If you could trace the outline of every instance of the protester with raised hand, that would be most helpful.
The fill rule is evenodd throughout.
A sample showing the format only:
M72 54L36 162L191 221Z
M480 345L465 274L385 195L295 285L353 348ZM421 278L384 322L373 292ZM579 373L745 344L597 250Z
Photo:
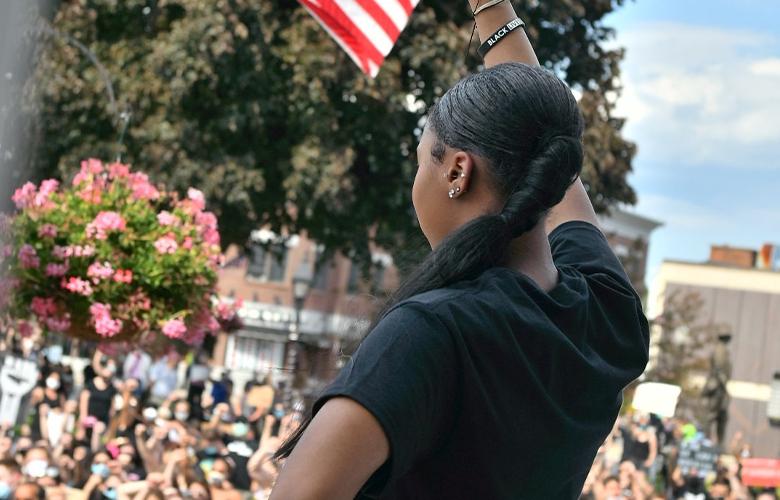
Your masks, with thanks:
M643 372L648 358L648 325L638 296L600 229L579 175L583 158L583 120L571 90L553 74L540 66L509 0L471 0L487 69L458 83L431 108L417 150L418 166L412 196L420 225L433 251L394 295L352 358L314 406L314 417L279 450L278 457L288 457L271 496L272 500L299 499L406 498L577 499L598 448L610 431L620 408L622 389Z

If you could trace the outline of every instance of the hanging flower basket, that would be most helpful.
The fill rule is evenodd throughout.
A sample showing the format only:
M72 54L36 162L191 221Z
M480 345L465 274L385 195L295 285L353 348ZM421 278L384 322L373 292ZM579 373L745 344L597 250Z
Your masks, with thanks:
M22 335L32 331L35 323L45 331L62 333L78 339L105 342L148 342L159 344L161 340L197 345L208 335L239 326L236 322L238 303L219 302L216 285L221 256L216 216L206 210L203 194L192 187L184 198L154 186L145 175L119 163L105 165L99 160L82 161L81 169L69 186L62 186L54 179L45 180L38 186L28 183L16 191L13 198L18 210L14 216L0 219L0 238L5 243L0 249L0 308L3 319Z

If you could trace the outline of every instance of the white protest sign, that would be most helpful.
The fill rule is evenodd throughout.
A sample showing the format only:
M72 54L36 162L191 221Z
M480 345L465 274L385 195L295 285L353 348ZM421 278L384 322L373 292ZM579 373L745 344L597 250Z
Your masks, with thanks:
M681 391L679 386L667 384L651 382L645 382L636 387L631 407L645 413L653 413L663 417L673 417Z

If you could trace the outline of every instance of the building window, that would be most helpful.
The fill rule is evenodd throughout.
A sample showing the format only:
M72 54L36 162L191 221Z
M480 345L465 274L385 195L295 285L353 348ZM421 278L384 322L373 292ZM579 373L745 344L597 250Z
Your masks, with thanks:
M351 264L350 273L347 285L347 293L354 294L367 290L373 295L381 293L385 291L384 280L385 282L385 271L392 264L392 260L387 254L374 254L372 257L372 263L369 272L369 282L365 281L360 265L354 262Z
M332 259L328 259L317 264L317 268L313 279L312 288L318 290L327 290L331 270L334 265Z
M352 294L357 293L361 276L361 270L359 265L355 262L351 262L349 278L347 284L347 293Z
M267 246L257 243L252 243L249 250L249 265L247 269L247 277L254 280L279 282L284 281L285 277L287 264L288 250L284 243L274 243Z
M372 264L371 273L371 293L375 295L380 293L385 290L384 284L384 280L386 267L381 261L377 261Z

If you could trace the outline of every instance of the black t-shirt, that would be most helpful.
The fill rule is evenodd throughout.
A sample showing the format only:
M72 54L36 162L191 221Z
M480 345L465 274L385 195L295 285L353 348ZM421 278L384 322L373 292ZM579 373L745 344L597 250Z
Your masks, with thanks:
M106 388L102 390L98 389L92 380L87 383L87 389L90 394L88 401L88 414L95 417L102 422L108 424L111 405L113 398L117 391L110 382L106 382Z
M416 296L395 306L366 338L345 367L313 406L316 413L331 396L346 396L360 403L378 419L390 443L391 457L366 483L357 498L448 499L577 499L598 448L612 428L622 401L622 389L642 373L648 358L648 325L639 299L601 231L586 222L569 222L558 227L549 238L559 277L558 285L547 294L526 276L508 268L494 267L473 280Z

